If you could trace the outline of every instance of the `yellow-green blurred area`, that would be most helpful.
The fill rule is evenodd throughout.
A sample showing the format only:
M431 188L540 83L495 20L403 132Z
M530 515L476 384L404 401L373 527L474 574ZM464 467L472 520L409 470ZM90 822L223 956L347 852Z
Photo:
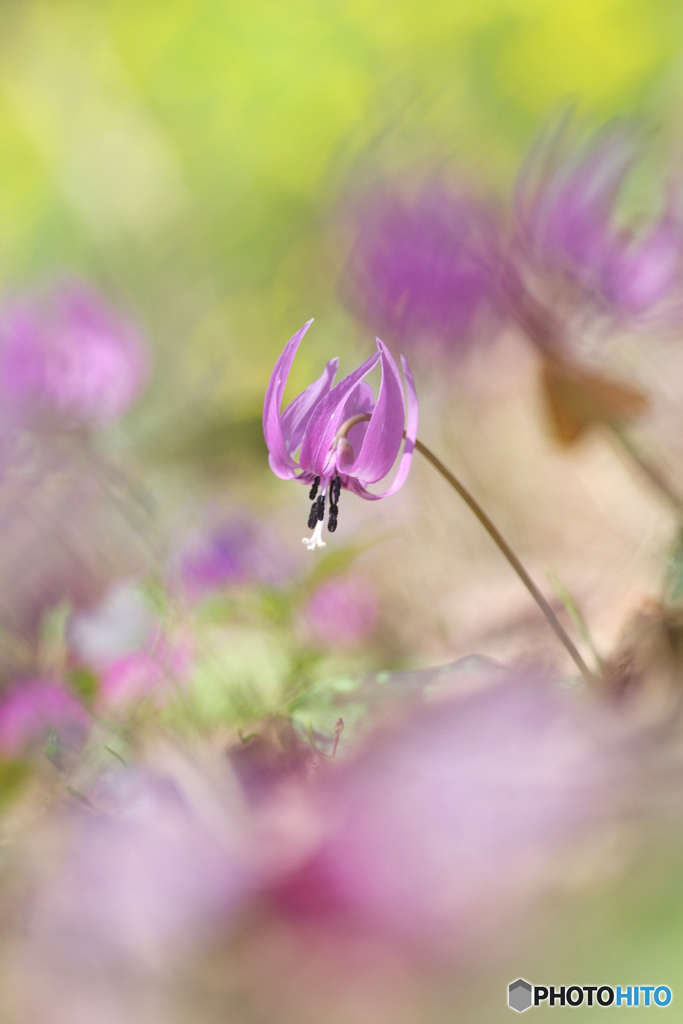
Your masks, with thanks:
M287 337L312 315L319 319L314 340L295 367L295 384L309 380L310 369L359 335L335 301L333 264L325 234L331 211L350 167L379 146L394 166L410 159L457 160L491 186L508 187L526 147L545 119L568 101L596 119L632 112L675 127L681 105L682 7L674 0L429 0L370 0L332 3L326 0L266 0L254 5L216 0L37 2L4 2L0 35L0 283L7 289L67 268L83 272L137 313L153 341L157 370L148 405L167 414L162 425L183 433L186 416L218 410L226 422L257 416L270 368Z

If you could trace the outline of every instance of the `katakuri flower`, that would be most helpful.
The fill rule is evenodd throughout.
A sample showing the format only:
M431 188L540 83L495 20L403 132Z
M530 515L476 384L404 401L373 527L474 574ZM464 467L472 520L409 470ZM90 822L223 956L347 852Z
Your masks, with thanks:
M141 391L147 376L148 360L140 330L127 314L113 307L87 282L73 279L56 283L44 293L30 292L5 302L0 309L0 391L4 416L23 425L54 416L70 424L85 424L100 429L121 417Z
M526 254L541 273L558 272L585 297L594 299L606 313L622 320L654 322L664 327L681 323L681 296L683 289L683 220L673 195L663 202L660 214L640 224L634 219L623 222L621 207L625 184L640 154L632 136L621 126L609 126L573 149L565 145L566 141L559 132L548 153L536 152L522 174L517 192L516 209L519 232Z
M499 283L502 255L499 220L494 210L467 192L455 193L434 176L424 182L412 199L395 184L376 188L359 200L347 216L355 237L339 283L340 298L364 324L372 324L391 342L436 357L441 369L445 359L460 357L474 345L490 339L500 320Z
M290 339L275 366L266 392L263 423L271 470L282 479L299 481L310 486L309 496L313 503L307 522L314 535L304 540L309 549L326 546L322 538L326 499L329 492L328 530L333 533L337 527L340 490L347 489L367 500L377 500L395 493L406 480L411 462L418 428L418 402L413 378L405 358L401 357L407 390L407 402L399 370L386 345L376 338L378 350L357 369L333 387L338 364L337 357L328 362L321 376L281 411L282 399L289 372L298 347L311 322L310 320ZM394 480L387 490L379 494L370 492L367 486L379 482L388 474L397 458L405 434L405 443ZM377 400L365 377L379 364L382 375ZM299 452L298 462L293 458Z

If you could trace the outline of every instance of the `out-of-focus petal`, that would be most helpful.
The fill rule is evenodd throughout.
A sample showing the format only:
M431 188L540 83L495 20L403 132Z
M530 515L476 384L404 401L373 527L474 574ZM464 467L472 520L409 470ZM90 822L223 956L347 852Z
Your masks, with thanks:
M309 861L274 892L284 910L334 925L353 918L364 927L455 956L490 955L492 941L513 932L517 913L557 884L557 871L567 867L564 858L601 833L616 808L621 769L607 718L565 691L553 690L544 679L517 677L494 668L468 678L474 689L462 691L462 680L453 678L438 698L408 708L403 719L393 717L321 782L318 798L330 821L329 834Z
M454 193L447 182L431 176L414 195L412 189L403 189L399 181L374 188L364 196L359 196L343 219L356 235L339 283L340 298L365 324L405 349L429 353L443 365L443 359L461 357L474 342L490 339L499 322L500 309L498 276L503 250L499 220L493 209L468 193Z
M612 129L586 143L571 160L561 153L563 140L558 137L550 140L549 152L543 153L544 146L537 147L521 177L517 192L517 214L527 240L541 257L579 273L597 270L603 258L605 242L609 242L609 224L614 200L634 160L633 142L623 129Z
M281 416L281 427L286 446L289 453L294 453L300 447L309 418L318 401L332 389L339 361L336 357L327 363L322 375L290 403Z
M72 733L85 734L88 718L83 708L66 689L49 679L32 679L18 683L5 694L0 701L0 758L16 757L27 752L30 747L43 741L51 728L60 733Z
M347 399L359 383L380 361L381 355L377 352L364 362L360 367L345 378L320 401L310 417L303 441L300 456L300 464L315 475L324 475L334 437L341 423Z
M370 500L377 500L391 495L398 491L407 478L410 468L417 435L419 416L419 410L416 390L413 377L405 357L401 355L401 360L406 382L407 396L407 418L405 434L405 443L395 478L389 488L381 494L374 494L367 490L364 485L355 479L349 480L349 488L361 497Z
M313 320L310 320L290 339L276 363L267 388L264 405L263 423L264 435L269 452L269 463L274 473L282 479L292 479L299 475L299 468L287 449L282 429L281 418L281 407L284 390L294 357L301 341Z
M612 302L635 314L646 311L664 298L680 276L683 251L683 239L680 232L671 224L659 224L645 240L634 246L623 245L616 249L615 256L608 266L604 278L605 292Z

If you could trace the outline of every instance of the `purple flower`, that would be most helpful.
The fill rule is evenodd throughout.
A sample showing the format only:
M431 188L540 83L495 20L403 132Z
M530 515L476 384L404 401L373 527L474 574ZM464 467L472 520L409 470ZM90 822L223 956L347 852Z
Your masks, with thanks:
M33 421L37 415L56 415L77 423L85 422L100 427L118 418L128 407L141 389L146 375L147 360L137 328L124 316L112 308L86 283L72 280L56 286L47 298L28 295L7 302L0 312L0 391L19 422Z
M341 297L363 323L404 345L435 344L450 355L461 354L470 342L487 334L496 319L499 250L496 221L488 209L468 195L452 195L441 182L432 180L424 183L416 197L409 200L393 189L375 192L368 202L361 202L358 217L353 217L355 237L340 283Z
M619 224L619 199L636 157L634 142L622 128L604 129L572 152L564 152L563 139L556 139L552 151L534 155L521 177L517 195L517 217L523 246L536 271L559 273L585 296L591 297L613 316L630 318L654 315L660 319L671 318L671 302L680 315L680 293L683 274L683 226L671 206L643 228Z
M191 600L199 601L224 588L256 583L275 585L283 583L293 574L293 565L282 545L274 535L271 524L247 518L246 513L234 512L212 517L202 529L190 537L181 549L177 562L177 571L184 594Z
M333 533L337 525L339 495L342 489L347 489L368 500L377 500L395 493L405 481L409 471L418 427L418 404L413 378L405 358L401 357L407 388L407 404L398 368L384 343L377 338L378 351L354 371L333 387L338 362L336 358L330 361L320 377L281 411L284 389L296 351L311 322L310 320L290 339L276 364L266 392L263 423L271 468L278 477L311 485L309 496L313 502L308 521L309 528L314 530L312 537L304 540L308 547L325 546L322 536L326 496L328 489L330 504L328 530ZM366 489L383 479L396 461L405 431L405 444L396 475L390 487L379 495ZM382 376L377 400L365 378L377 365L381 365ZM298 463L293 457L299 451Z

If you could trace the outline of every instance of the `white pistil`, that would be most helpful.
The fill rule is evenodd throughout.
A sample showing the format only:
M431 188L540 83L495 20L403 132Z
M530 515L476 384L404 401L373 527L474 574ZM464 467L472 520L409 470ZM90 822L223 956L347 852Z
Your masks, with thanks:
M306 545L309 550L313 550L318 547L322 548L326 547L326 543L322 539L323 521L319 520L316 524L314 531L311 537L302 539L302 543Z

